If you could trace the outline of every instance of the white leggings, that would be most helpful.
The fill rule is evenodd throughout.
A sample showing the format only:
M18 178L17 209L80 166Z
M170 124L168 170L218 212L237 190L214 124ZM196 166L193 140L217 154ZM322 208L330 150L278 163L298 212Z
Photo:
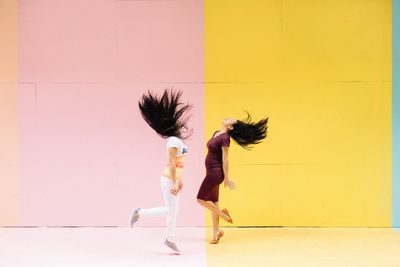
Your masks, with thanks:
M161 176L160 180L163 197L165 206L161 207L157 207L145 209L139 209L139 216L144 217L149 216L166 216L167 233L167 237L168 241L175 242L175 237L176 217L178 213L179 209L179 193L176 197L170 193L170 191L172 184L172 180L166 177Z

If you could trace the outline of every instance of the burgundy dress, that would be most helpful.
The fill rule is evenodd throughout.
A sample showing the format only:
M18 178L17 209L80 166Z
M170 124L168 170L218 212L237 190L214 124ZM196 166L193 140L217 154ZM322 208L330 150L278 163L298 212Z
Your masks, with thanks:
M198 193L197 198L207 201L218 202L219 196L219 186L224 180L224 176L222 160L222 146L230 146L230 137L228 133L224 133L210 139L207 144L208 151L205 162L206 170L206 176L203 181L201 185Z

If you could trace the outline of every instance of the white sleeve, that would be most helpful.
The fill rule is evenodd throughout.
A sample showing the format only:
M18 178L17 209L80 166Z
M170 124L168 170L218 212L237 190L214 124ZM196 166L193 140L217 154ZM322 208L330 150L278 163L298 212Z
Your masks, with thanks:
M170 138L167 143L167 148L173 147L180 148L179 141L179 139L177 138Z

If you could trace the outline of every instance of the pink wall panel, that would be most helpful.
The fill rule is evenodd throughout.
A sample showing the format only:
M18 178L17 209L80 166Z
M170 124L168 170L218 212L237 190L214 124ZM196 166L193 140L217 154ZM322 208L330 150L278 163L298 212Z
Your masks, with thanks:
M190 153L187 161L185 187L182 197L181 212L178 222L181 226L203 225L203 211L195 202L196 191L203 177L203 110L203 85L196 82L203 81L203 32L202 3L194 1L20 1L20 55L21 81L31 83L20 86L20 117L21 225L91 225L100 226L113 225L124 226L128 224L131 209L136 206L146 207L163 204L158 181L166 159L165 141L158 137L143 121L137 109L138 98L148 89L161 90L165 87L183 88L185 101L195 104L190 124L196 131L188 142ZM139 223L143 226L164 224L163 219L150 219Z
M105 0L84 0L76 1L54 0L20 0L18 6L20 74L20 81L25 82L63 83L80 82L115 82L116 72L116 35L117 31L116 18L116 6L115 1Z
M18 152L18 89L17 42L17 4L16 0L10 0L6 1L0 1L0 100L0 226L7 225L13 225L17 223L18 217L19 200L17 196L19 195Z
M152 83L163 82L203 82L204 39L203 30L203 1L193 0L177 0L175 1L118 1L118 76L120 81L144 81Z
M19 146L18 133L18 85L15 83L4 83L0 82L0 154L0 226L8 226L17 224L19 215L18 213L20 200L18 196L20 195L19 186L20 188L18 158L19 160L18 150Z

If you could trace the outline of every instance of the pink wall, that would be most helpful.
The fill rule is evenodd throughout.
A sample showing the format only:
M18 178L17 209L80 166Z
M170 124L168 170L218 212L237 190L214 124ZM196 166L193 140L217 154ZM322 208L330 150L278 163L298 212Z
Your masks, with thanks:
M195 0L163 1L109 1L21 0L19 4L19 14L20 126L20 225L36 225L127 226L132 207L147 207L163 204L158 181L166 159L165 141L158 137L143 121L137 109L137 102L142 93L148 89L161 90L166 87L183 88L184 100L193 104L195 108L190 124L196 131L188 142L190 151L185 172L185 189L182 195L180 218L177 223L182 226L203 225L204 212L195 202L197 189L203 177L203 149L204 145L203 110L203 2ZM151 219L140 222L141 226L165 224L163 219Z
M18 221L19 198L18 200L19 191L18 140L18 83L17 54L17 18L16 11L17 5L16 0L9 0L7 1L0 1L0 98L0 226L5 225L15 225Z

